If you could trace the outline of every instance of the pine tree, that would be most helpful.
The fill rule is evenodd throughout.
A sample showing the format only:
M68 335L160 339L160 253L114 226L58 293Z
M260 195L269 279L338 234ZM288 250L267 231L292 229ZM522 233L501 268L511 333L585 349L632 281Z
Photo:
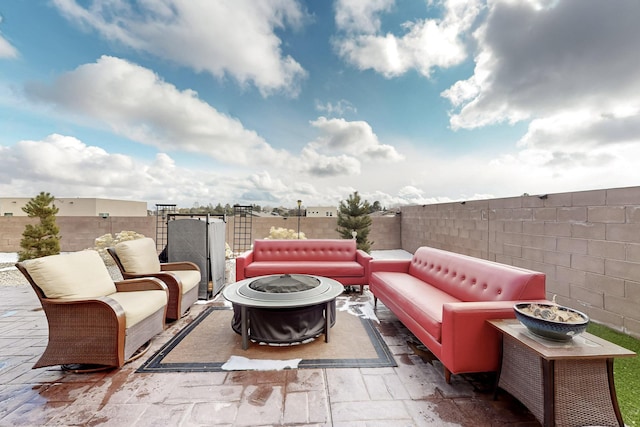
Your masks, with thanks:
M367 200L363 201L356 190L352 195L350 195L347 201L341 201L338 214L338 228L335 230L345 239L349 239L353 238L352 232L356 232L357 248L363 250L368 253L373 242L368 241L368 237L372 221L369 215L371 208Z
M28 217L40 219L40 223L35 225L27 224L22 235L23 237L20 243L22 249L19 253L19 261L37 258L60 253L60 243L59 228L56 223L56 215L59 210L52 202L56 199L48 193L42 192L37 196L32 198L22 210L27 213Z

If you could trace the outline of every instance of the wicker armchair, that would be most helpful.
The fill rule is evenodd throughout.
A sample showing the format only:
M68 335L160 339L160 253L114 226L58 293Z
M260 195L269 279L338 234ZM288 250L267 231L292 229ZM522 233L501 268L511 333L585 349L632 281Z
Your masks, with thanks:
M147 277L154 277L164 282L169 290L169 299L167 311L167 320L173 321L181 318L198 298L198 286L201 280L200 270L196 264L189 262L160 263L154 240L150 238L144 238L118 243L114 248L107 248L108 253L112 256L125 279Z
M48 321L49 334L47 347L33 368L57 365L96 365L104 367L122 367L142 347L158 333L163 331L168 293L165 283L152 278L113 282L99 254L94 251L82 251L68 254L55 255L17 263L16 266L29 281L40 301Z

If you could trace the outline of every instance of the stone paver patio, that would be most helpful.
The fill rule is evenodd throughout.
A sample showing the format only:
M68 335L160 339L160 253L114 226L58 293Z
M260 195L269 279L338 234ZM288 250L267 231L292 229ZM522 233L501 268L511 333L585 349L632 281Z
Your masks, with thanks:
M276 425L313 426L539 426L538 422L521 404L503 392L495 402L492 397L493 378L489 375L453 376L451 384L446 384L439 361L429 361L428 353L411 343L415 340L391 312L381 305L377 309L378 327L396 359L398 367L362 369L307 369L259 372L255 371L211 373L134 373L141 364L209 304L224 304L219 297L205 304L195 304L188 316L174 323L155 339L147 354L117 370L87 374L76 374L63 371L58 367L31 369L46 344L47 336L46 318L32 289L27 286L0 287L0 426L50 426L71 425L94 426L202 426L217 425L240 426ZM353 293L348 297L371 304L371 294L366 291L364 297Z

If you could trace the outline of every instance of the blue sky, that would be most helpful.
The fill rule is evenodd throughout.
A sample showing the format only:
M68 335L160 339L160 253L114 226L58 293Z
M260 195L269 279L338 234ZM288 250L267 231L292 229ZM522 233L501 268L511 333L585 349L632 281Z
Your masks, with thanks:
M177 204L182 207L222 203L293 207L299 198L305 206L336 205L356 190L370 202L379 201L384 207L640 185L636 162L640 155L640 56L638 52L640 4L637 0L427 0L418 1L370 0L303 1L286 0L7 0L0 4L0 195L7 197L30 197L44 190L58 197L100 197Z

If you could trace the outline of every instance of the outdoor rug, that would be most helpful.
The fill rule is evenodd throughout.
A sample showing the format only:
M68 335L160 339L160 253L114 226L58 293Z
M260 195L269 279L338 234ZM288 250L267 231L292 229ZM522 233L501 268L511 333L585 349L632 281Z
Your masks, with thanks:
M243 370L264 369L259 367L261 363L271 366L278 366L282 361L297 360L297 368L371 368L397 366L393 356L374 325L374 321L338 309L336 322L330 331L330 342L325 344L324 333L312 341L302 344L282 346L262 345L251 341L248 350L242 350L241 336L232 330L231 323L233 312L230 308L209 307L145 362L136 372L143 373L172 372L217 372L231 370ZM249 359L248 367L230 367L230 361L245 361ZM277 367L265 369L282 369Z

